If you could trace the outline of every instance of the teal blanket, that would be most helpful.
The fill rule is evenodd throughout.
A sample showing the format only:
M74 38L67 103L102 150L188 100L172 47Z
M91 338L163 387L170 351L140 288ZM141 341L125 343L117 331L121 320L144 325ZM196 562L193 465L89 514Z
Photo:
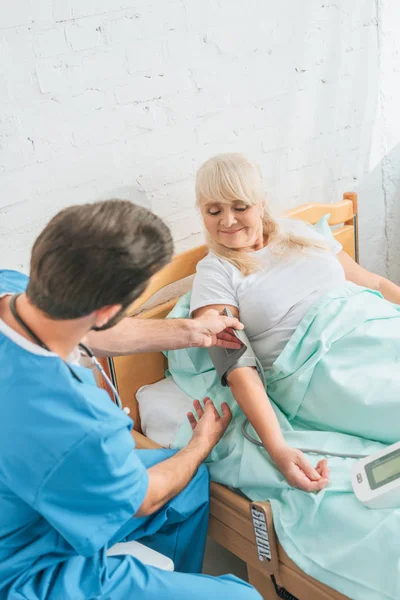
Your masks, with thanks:
M308 312L272 368L266 374L268 392L288 444L294 447L310 447L328 451L370 454L382 448L382 443L391 443L400 440L400 308L384 300L379 293L349 283L342 288L326 295ZM350 477L352 459L329 458L331 477L329 487L317 494L309 494L290 487L262 449L245 440L241 432L244 416L228 389L221 386L206 349L192 348L168 352L169 371L181 389L194 399L210 396L218 408L224 400L231 407L233 418L226 434L210 455L207 462L213 480L239 489L253 500L270 500L277 534L282 546L295 563L308 574L355 600L400 600L400 510L369 510L358 501L352 491ZM178 302L170 317L187 317L189 312L189 294ZM190 425L184 422L175 441L175 447L183 447L191 437ZM315 465L321 456L309 455Z

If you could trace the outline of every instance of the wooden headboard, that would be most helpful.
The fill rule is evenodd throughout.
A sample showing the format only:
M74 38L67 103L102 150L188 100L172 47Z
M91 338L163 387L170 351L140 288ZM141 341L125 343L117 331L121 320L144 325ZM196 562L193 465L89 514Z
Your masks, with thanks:
M137 390L143 385L153 383L164 378L167 365L166 359L162 353L158 352L116 357L109 359L109 367L114 378L124 406L128 406L135 424L134 429L140 432L140 419L136 397ZM333 204L323 204L309 203L289 211L284 216L299 219L315 225L324 214L330 213L329 225L334 228L333 235L342 245L344 250L358 262L357 194L352 192L343 194L343 200ZM197 264L207 253L207 246L201 246L178 255L169 264L153 277L147 289L131 308L130 313L134 313L159 291L169 285L195 273ZM179 298L174 298L166 302L143 312L138 316L131 318L158 319L165 318Z

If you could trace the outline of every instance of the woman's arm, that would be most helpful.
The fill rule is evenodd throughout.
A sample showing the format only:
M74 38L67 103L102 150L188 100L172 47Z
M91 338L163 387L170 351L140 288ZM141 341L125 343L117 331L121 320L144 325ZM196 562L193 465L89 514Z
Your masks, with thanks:
M326 459L320 461L315 470L302 452L288 446L283 436L276 416L256 369L249 367L242 367L230 372L227 379L233 395L239 405L259 436L264 447L273 461L291 485L308 492L315 492L320 490L327 484L329 473Z
M400 287L383 277L370 272L359 265L345 252L342 251L338 253L337 257L345 272L346 279L358 285L379 291L383 295L385 299L396 304L400 304Z
M315 470L302 452L287 445L283 436L276 416L256 369L249 367L241 367L230 372L228 376L228 382L234 398L239 405L259 436L264 447L273 461L291 485L310 492L322 489L328 481L329 472L326 460L320 461ZM199 309L193 313L196 319L204 311L211 308L221 310L226 306L214 305ZM238 317L237 307L229 306L233 315Z

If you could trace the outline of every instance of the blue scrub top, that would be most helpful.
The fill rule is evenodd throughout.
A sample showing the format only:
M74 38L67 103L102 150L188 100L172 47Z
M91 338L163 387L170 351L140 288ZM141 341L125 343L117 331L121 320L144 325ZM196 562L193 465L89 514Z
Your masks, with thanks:
M142 503L148 488L148 473L134 451L131 419L113 403L105 391L97 388L91 370L73 366L84 383L75 380L64 363L56 354L45 351L19 335L0 319L0 600L7 598L10 588L32 578L32 598L42 598L42 591L36 594L35 582L44 569L52 586L59 564L77 555L85 556L85 566L68 573L71 586L100 594L106 559L105 550L110 539L136 512ZM0 295L25 291L28 277L14 271L0 271Z

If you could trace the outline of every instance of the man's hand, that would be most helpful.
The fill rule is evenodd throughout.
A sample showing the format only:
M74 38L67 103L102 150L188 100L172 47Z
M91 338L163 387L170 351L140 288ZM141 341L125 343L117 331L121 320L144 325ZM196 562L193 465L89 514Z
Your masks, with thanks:
M222 437L226 430L231 420L231 412L227 403L222 403L221 407L222 411L222 416L220 416L213 403L210 398L204 398L204 404L205 408L204 411L199 401L195 400L193 404L198 420L195 417L191 412L187 416L193 431L193 436L191 442L195 444L200 444L205 450L207 456Z
M152 514L172 498L182 491L192 478L199 467L223 435L231 420L231 413L228 405L222 403L222 416L219 415L210 399L206 397L204 401L205 407L204 411L198 400L193 403L198 418L198 422L192 413L187 414L193 430L193 437L187 446L166 460L150 467L147 471L149 479L147 494L141 506L135 516L140 517Z
M329 470L327 460L323 459L319 461L315 469L309 462L305 456L300 450L288 446L284 446L275 453L271 457L278 468L285 477L289 484L295 487L308 492L317 492L323 489L327 484L329 480Z
M239 349L242 343L234 336L233 329L242 330L244 327L237 318L224 316L214 309L209 309L200 316L192 320L192 325L189 342L189 346L204 347L219 346L232 349Z

